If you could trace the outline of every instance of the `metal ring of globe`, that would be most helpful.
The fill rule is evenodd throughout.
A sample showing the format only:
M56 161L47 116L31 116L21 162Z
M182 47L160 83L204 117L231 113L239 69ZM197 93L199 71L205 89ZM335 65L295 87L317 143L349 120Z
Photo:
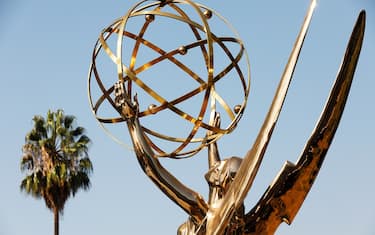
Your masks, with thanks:
M146 92L156 101L159 105L150 105L148 109L140 110L139 118L155 114L166 109L170 110L193 125L187 137L174 137L157 132L143 126L145 133L156 138L179 143L178 147L173 152L166 152L149 138L146 139L159 157L181 158L190 157L198 152L210 143L217 141L220 137L233 131L240 119L246 106L250 85L250 68L248 56L243 44L236 32L226 19L213 10L207 7L188 0L155 1L145 0L136 4L121 18L115 21L101 33L93 51L92 60L88 80L88 92L91 108L97 120L101 123L117 123L126 121L120 116L108 118L101 117L98 112L105 99L116 109L112 96L114 85L106 87L103 83L96 65L97 56L103 50L117 67L118 80L127 82L128 93L131 97L132 89L134 85ZM140 73L163 61L169 61L188 74L199 84L197 88L173 100L169 101L141 80ZM194 35L196 41L176 48L168 52L143 37L150 24L154 21L156 17L167 17L187 24ZM215 84L224 78L233 68L235 70L240 80L243 92L243 100L241 104L236 106L234 113L224 99L215 91ZM193 48L200 48L205 60L207 71L206 81L177 59L174 55L184 55ZM202 92L205 92L198 116L193 116L180 109L176 105ZM211 118L209 122L203 121L208 109L211 117L216 110L216 102L223 108L231 121L225 128L213 126ZM216 16L227 25L236 37L220 37L211 32L208 21L212 16ZM214 74L214 43L223 50L231 62L221 72ZM158 57L136 68L134 66L140 46L145 46L157 53ZM138 35L132 33L126 30L127 22L131 17L144 16L145 21ZM124 38L135 40L130 66L126 66L123 62L123 42ZM198 23L188 16L179 4L190 5L196 12L203 24ZM94 103L91 90L92 82L93 76L102 94ZM117 34L117 47L114 53L106 42L113 34ZM238 54L234 56L225 43L234 43L240 46ZM246 58L247 76L244 75L238 63L242 58ZM212 134L201 137L195 137L199 128L207 129ZM197 148L186 151L181 151L191 143L199 143ZM162 10L168 5L175 13ZM206 39L202 39L201 33L205 34Z

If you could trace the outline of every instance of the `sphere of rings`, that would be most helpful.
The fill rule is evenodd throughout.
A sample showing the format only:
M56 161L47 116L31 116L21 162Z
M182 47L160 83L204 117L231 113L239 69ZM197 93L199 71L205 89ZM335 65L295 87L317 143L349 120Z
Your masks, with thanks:
M102 31L96 44L93 52L89 75L88 89L90 104L96 118L102 125L118 123L126 121L118 111L116 116L104 117L99 113L105 103L110 106L113 110L117 110L114 100L114 83L119 80L124 81L130 99L137 94L134 90L138 89L152 98L154 103L147 104L146 108L141 108L138 115L148 143L157 156L163 157L178 158L192 156L212 142L217 141L220 137L233 131L237 125L246 106L250 85L250 70L248 57L242 41L235 30L223 17L213 10L205 6L189 0L169 0L159 1L145 0L137 3L122 17L118 19ZM157 66L162 63L168 62L180 70L197 84L190 91L184 92L173 98L166 98L165 94L161 94L143 80L142 73L153 67ZM186 24L195 41L183 44L168 51L164 49L155 42L149 41L145 35L160 17ZM142 118L153 116L157 118L160 113L167 110L180 119L189 123L190 127L184 136L173 136L155 131L153 127L143 126ZM218 83L227 80L226 85L236 79L240 89L233 92L242 94L241 102L231 107L216 89ZM113 83L105 83L98 68L98 55L103 54L107 55L117 70L117 77L113 77ZM178 58L188 55L193 50L199 50L204 60L205 75L201 75ZM232 31L232 36L217 36L210 28L209 21L215 17L225 24ZM156 56L138 67L134 66L140 55L139 51L142 46L155 52ZM181 104L198 95L202 98L199 103L195 102L194 106L198 109L196 113L192 113L181 108ZM127 30L129 19L137 18L141 16L142 22L138 35ZM223 127L223 123L219 126L213 124L213 118L218 106L224 112L220 112L220 116L227 115L228 122ZM228 62L219 72L216 68L216 61L217 50L221 50L220 55L225 55ZM172 151L165 151L159 142L164 141L176 143ZM195 20L185 11L186 7L190 7L197 16ZM238 52L234 55L227 43L238 45ZM129 50L132 58L125 58L130 62L125 62L124 50ZM108 41L116 37L115 48L111 48ZM135 41L132 48L128 48L129 43L125 44L124 39ZM96 86L100 94L93 95L93 86ZM165 40L178 40L178 35L172 38L166 36ZM163 77L171 76L167 70ZM178 87L169 87L170 90L178 90ZM194 147L189 149L186 147L194 143ZM240 66L240 60L244 61L244 66ZM138 98L138 102L142 105L142 99ZM206 130L203 135L199 130ZM170 120L159 120L166 123ZM231 78L227 77L230 72ZM242 67L246 67L244 72Z

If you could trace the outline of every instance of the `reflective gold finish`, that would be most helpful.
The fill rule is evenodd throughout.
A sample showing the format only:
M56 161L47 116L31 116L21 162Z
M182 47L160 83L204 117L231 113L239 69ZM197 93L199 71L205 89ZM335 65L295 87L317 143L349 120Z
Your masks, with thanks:
M212 17L212 11L208 10L206 10L205 12L204 10L204 14L208 20L209 19Z
M291 224L309 191L319 171L339 124L346 102L350 89L356 67L361 50L365 27L365 11L362 11L359 15L351 36L340 68L335 82L322 114L314 130L305 146L297 163L286 162L279 174L264 194L257 204L246 216L246 222L249 234L273 234L281 222L285 222Z
M126 121L122 116L107 118L100 116L100 110L104 102L108 102L112 108L118 110L111 96L114 90L113 83L110 87L105 85L97 68L97 56L104 51L117 68L118 80L126 83L128 96L132 98L134 88L139 88L153 98L156 106L152 110L157 113L168 110L193 125L186 137L177 137L164 134L141 125L144 130L150 138L145 139L158 156L175 158L192 156L212 142L233 131L239 121L246 106L250 85L249 61L243 43L236 32L222 16L207 7L189 0L157 1L144 0L138 3L128 11L126 15L117 20L101 32L94 49L89 78L89 93L91 106L97 119L102 123L117 123ZM142 73L163 62L168 62L175 66L190 77L196 84L195 88L170 101L164 95L158 92L142 80ZM147 39L146 35L147 31L156 22L159 17L184 23L188 26L195 41L171 50L167 51ZM235 114L224 99L215 88L222 80L238 79L243 97L240 111ZM194 68L190 68L181 61L179 55L187 55L190 50L200 50L206 66L205 77L198 74ZM212 32L207 20L215 16L220 20L233 32L234 36L226 37L218 36ZM216 104L221 106L230 121L225 128L209 125L211 115L217 109ZM199 95L203 96L198 113L193 115L178 106ZM140 47L145 47L155 52L159 56L139 66L135 67ZM140 16L144 16L144 23L137 35L127 31L126 27L129 20ZM178 147L172 152L166 152L151 139L155 138L178 143ZM135 44L131 56L129 65L124 64L123 50L126 46L124 41L129 39L134 40ZM229 63L220 71L214 66L214 54L220 51L226 55ZM91 93L91 87L95 81L102 94L99 98L94 99ZM194 18L190 17L184 10L185 5L190 6L195 12L198 17ZM197 136L198 130L202 128L212 131L210 136ZM140 110L138 117L141 119L152 114L149 109ZM116 49L112 49L109 41L117 35ZM191 143L200 143L196 148L183 151ZM238 45L238 50L236 54L229 48L233 45ZM247 72L240 67L241 60L245 61ZM225 75L234 70L230 79Z
M236 105L233 110L234 112L234 113L238 114L239 113L241 109L241 105Z
M222 200L218 200L214 206L210 207L207 220L207 234L222 234L230 221L236 209L241 206L248 192L257 173L266 150L268 144L282 108L288 89L298 58L301 49L309 26L316 3L316 2L312 0L300 32L295 43L294 47L281 79L272 103L266 118L253 146L244 158L243 162L239 168L236 176L233 180L232 185L228 188L228 192Z
M274 234L281 222L291 224L308 193L320 169L338 126L345 106L360 53L365 29L365 11L360 13L351 36L337 77L321 116L297 163L287 162L254 208L246 213L243 202L258 171L280 113L311 19L316 2L312 0L299 34L262 127L253 145L244 158L235 157L221 159L218 148L217 139L224 134L230 133L235 127L243 113L248 95L249 80L245 78L239 65L242 56L246 54L242 41L233 37L219 37L212 33L206 20L219 15L212 10L188 0L167 0L163 1L143 1L137 4L128 13L102 32L95 47L89 77L89 94L91 107L97 119L102 123L111 123L126 122L133 144L135 153L143 170L161 191L185 211L189 216L188 220L178 228L177 233L182 235L207 234L222 235L249 234ZM206 146L208 151L208 172L204 175L210 189L207 201L198 193L183 184L161 165L158 157L168 157L175 158L194 154ZM141 80L140 73L161 62L167 61L175 65L190 76L199 85L196 89L170 101L166 99ZM180 46L168 52L147 40L144 35L150 24L156 23L156 18L161 16L174 19L188 24L197 41L190 44ZM157 115L167 108L182 118L192 123L193 128L186 138L168 136L149 129L141 125L142 116ZM215 83L221 80L231 69L235 70L241 82L244 95L244 103L234 106L233 112L227 103L216 90ZM108 87L103 83L96 67L96 59L102 49L117 67L118 77L117 81ZM203 56L207 70L207 78L203 78L181 62L176 55L187 56L192 48L199 48ZM178 104L193 97L202 92L204 98L198 116L193 116L177 107ZM222 71L214 75L214 45L222 49L232 62ZM140 66L135 66L139 48L145 46L158 53L158 57ZM138 86L152 97L158 104L151 104L144 110L140 110L140 104L132 86ZM145 22L138 35L128 32L125 27L128 19L143 15ZM165 152L151 140L152 136L182 144L170 154ZM122 47L124 37L135 40L135 45L132 51L129 65L123 64ZM119 116L112 118L104 118L98 115L99 109L105 100L118 112ZM179 4L189 5L196 11L202 21L202 25L193 20L180 8ZM222 118L216 108L217 103L222 108L232 121L227 128L222 128ZM224 44L230 42L240 45L240 52L235 57ZM92 77L102 93L94 103L92 96ZM106 43L113 33L118 36L116 52ZM184 148L193 142L200 142L199 148L183 153ZM194 138L200 128L206 128L206 136L199 138ZM171 7L176 13L162 11L166 7ZM209 109L209 121L205 124L206 109ZM200 38L203 31L207 39Z
M186 55L187 52L187 48L184 46L182 46L178 48L179 53L182 55Z

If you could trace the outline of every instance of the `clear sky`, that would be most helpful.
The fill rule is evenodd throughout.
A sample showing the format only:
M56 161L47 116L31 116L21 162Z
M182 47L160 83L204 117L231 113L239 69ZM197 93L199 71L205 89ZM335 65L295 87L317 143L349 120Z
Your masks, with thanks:
M53 234L53 214L45 207L44 202L20 192L19 185L24 176L20 171L19 166L25 134L32 128L32 116L39 114L45 115L48 109L55 110L61 108L77 117L77 124L85 127L93 143L89 151L94 167L91 191L80 192L66 203L60 226L62 235L145 234L175 234L178 226L186 220L187 215L160 192L143 173L136 160L133 152L116 143L102 131L90 110L87 95L87 75L93 47L100 31L127 11L136 1L97 1L0 0L0 69L1 145L2 155L0 159L0 235L36 234ZM276 234L314 234L375 235L374 141L375 99L375 2L371 0L319 0L282 113L257 178L246 200L246 206L249 211L286 161L296 161L318 118L334 80L350 34L360 9L367 10L367 28L361 55L352 88L342 120L319 176L292 225L282 225ZM252 1L206 0L200 2L213 8L230 21L241 35L250 57L252 82L251 92L245 114L238 127L232 134L224 137L219 141L221 156L243 156L251 146L265 116L282 72L305 14L309 1ZM206 153L203 151L192 159L184 160L168 160L162 162L187 185L207 197L207 186L203 176L206 171ZM127 129L119 124L118 129L126 135ZM177 40L178 35L164 40Z

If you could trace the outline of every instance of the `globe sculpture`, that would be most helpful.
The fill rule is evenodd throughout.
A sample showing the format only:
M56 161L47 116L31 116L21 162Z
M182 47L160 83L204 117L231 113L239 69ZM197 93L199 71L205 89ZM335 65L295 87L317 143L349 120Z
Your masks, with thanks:
M279 117L317 1L311 0L309 7L268 111L261 128L248 152L242 157L220 158L217 141L220 137L233 131L237 125L244 111L249 93L250 82L249 61L242 41L227 21L213 10L190 0L163 0L157 1L145 0L138 3L125 14L102 31L94 48L89 75L88 92L92 111L103 126L125 122L139 163L144 172L162 192L188 214L188 220L177 229L178 235L239 235L274 234L281 223L291 224L313 184L331 144L343 113L361 50L365 27L365 10L359 14L335 81L322 113L297 162L287 161L279 173L253 208L246 213L244 201L257 174ZM199 193L186 186L162 165L159 157L182 158L193 156L206 146L208 151L208 170L205 176L209 188L208 201Z
M116 81L122 81L126 83L126 89L130 97L136 94L140 109L139 116L149 144L159 155L173 158L191 156L223 135L233 131L241 117L245 108L249 92L250 82L249 62L243 43L231 26L222 16L207 7L188 0L168 1L149 1L145 0L138 3L122 17L115 21L100 34L93 55L89 78L89 94L91 106L98 120L103 124L125 122L118 112L111 117L104 117L102 113L109 109L117 110L115 103L114 85ZM107 65L118 73L106 76L99 67L104 64L100 59L107 61ZM212 125L212 117L215 112L221 112L221 121L223 128ZM216 25L223 25L219 33L212 33L209 22L214 21ZM237 98L227 92L228 87L237 94ZM163 141L169 142L169 150L165 150ZM93 94L94 86L97 94ZM162 130L162 125L168 125ZM225 32L224 27L230 29ZM227 31L233 35L226 35ZM109 58L102 58L102 54ZM205 134L208 129L210 134ZM170 133L174 131L179 133Z

